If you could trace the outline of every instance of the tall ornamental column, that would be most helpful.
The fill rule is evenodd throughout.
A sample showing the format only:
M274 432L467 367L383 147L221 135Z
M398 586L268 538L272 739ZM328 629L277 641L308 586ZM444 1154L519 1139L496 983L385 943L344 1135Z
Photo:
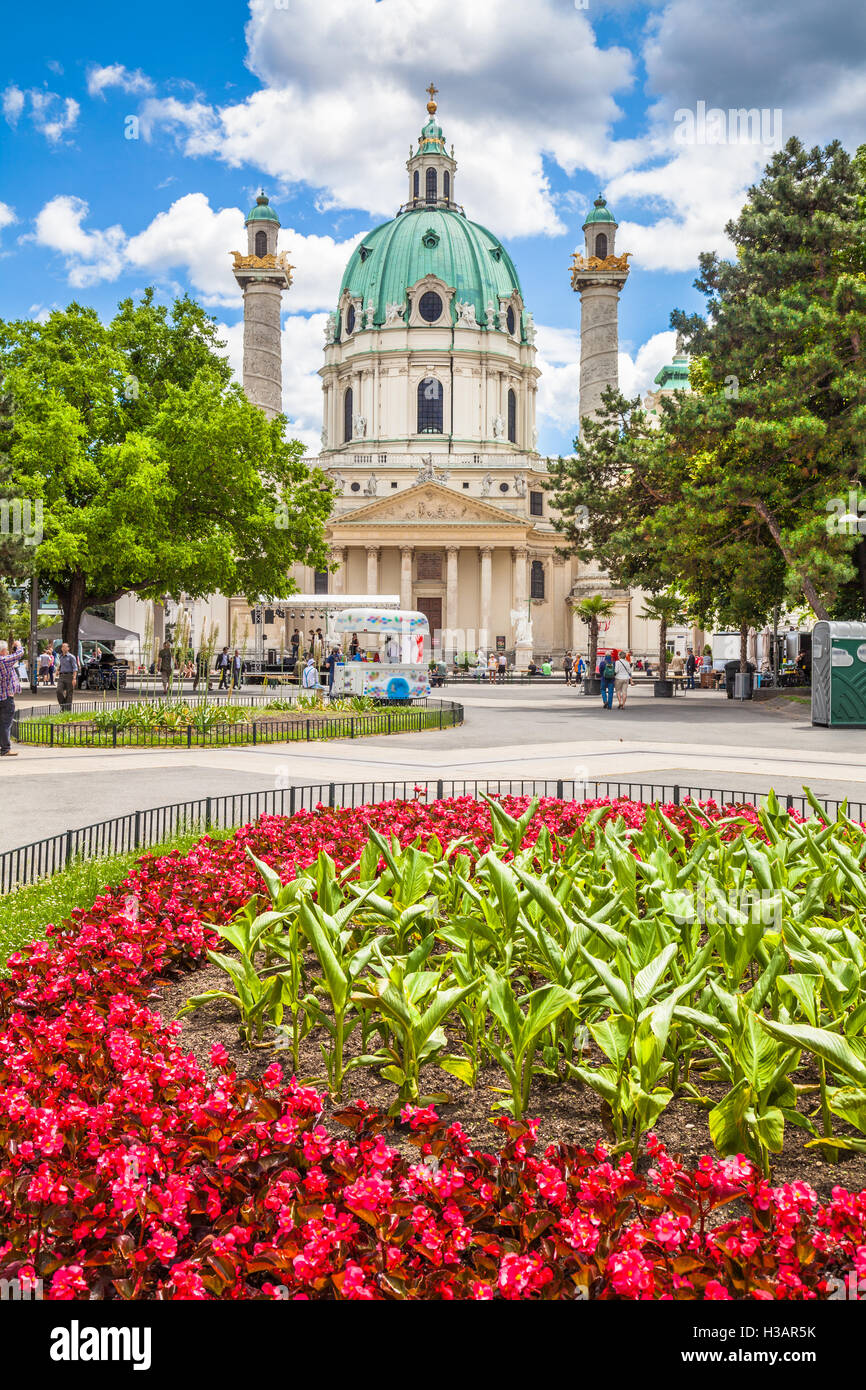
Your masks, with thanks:
M445 627L448 631L447 645L453 646L455 639L454 634L457 627L458 569L459 546L447 546L446 553L446 584Z
M480 626L479 645L490 646L491 642L490 632L491 628L492 560L492 546L481 546L480 551Z
M412 610L412 582L413 546L404 544L401 548L401 567L400 596L401 608Z
M583 227L585 235L585 255L574 253L571 282L573 290L581 295L580 417L596 417L600 411L602 394L605 387L618 387L618 301L629 272L628 259L630 253L615 255L615 235L618 223L600 194Z
M271 419L282 410L281 336L281 295L292 285L291 268L284 254L277 255L279 220L267 197L262 193L246 219L248 240L247 255L234 251L233 273L244 295L243 383L247 398Z
M378 568L380 548L376 546L367 546L367 595L376 595L378 592Z

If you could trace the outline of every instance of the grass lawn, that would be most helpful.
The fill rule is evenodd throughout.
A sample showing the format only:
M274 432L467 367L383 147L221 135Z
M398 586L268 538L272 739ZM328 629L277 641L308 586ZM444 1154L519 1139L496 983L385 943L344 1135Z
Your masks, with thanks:
M202 838L203 831L196 830L165 841L144 851L136 850L100 859L77 859L60 872L37 883L20 887L0 897L0 972L4 971L7 958L26 943L44 935L46 927L69 916L74 907L90 907L105 888L122 882L144 853L159 856L175 850L185 853ZM212 830L209 834L214 841L233 835L233 830Z

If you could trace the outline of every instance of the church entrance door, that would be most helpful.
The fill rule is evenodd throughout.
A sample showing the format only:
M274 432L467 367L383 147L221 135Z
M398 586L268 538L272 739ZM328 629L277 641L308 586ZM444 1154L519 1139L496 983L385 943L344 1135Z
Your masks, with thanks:
M419 596L416 601L418 610L427 617L430 630L431 640L435 643L437 633L441 633L442 628L443 606L443 601L441 597L429 596Z

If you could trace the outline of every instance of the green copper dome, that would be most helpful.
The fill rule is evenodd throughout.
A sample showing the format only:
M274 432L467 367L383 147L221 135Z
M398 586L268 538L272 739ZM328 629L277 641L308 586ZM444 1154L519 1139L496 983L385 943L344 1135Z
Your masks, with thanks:
M262 194L257 197L256 204L249 213L246 220L247 223L254 221L270 221L279 224L279 219L274 209L270 207L268 197Z
M687 355L676 355L671 363L663 366L654 378L654 383L664 390L690 390L689 361Z
M405 212L367 234L352 254L342 280L340 295L345 291L362 300L365 311L369 300L373 301L375 325L384 324L387 303L408 304L407 290L427 274L433 274L457 290L454 299L473 303L479 327L484 325L487 302L492 301L495 315L499 311L499 298L522 292L517 271L508 253L490 231L455 211L443 208L422 207ZM456 308L451 315L456 322Z
M594 203L593 208L589 213L583 226L596 223L615 223L616 220L611 211L607 206L606 201L600 193Z

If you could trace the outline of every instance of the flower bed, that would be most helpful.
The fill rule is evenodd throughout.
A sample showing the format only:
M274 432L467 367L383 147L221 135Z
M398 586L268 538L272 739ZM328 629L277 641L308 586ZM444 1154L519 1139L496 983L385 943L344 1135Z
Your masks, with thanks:
M371 825L389 829L405 847L420 835L448 846L457 836L479 882L485 871L477 862L496 841L487 807L467 799L428 806L415 802L264 820L217 845L206 838L187 855L145 860L125 882L9 962L13 973L0 989L0 1278L41 1278L52 1298L441 1297L445 1298L826 1297L828 1280L853 1269L866 1274L866 1198L836 1189L823 1204L805 1182L774 1185L749 1158L710 1159L683 1166L651 1135L639 1159L595 1145L556 1144L536 1153L536 1123L498 1117L506 1142L496 1155L470 1145L458 1124L438 1125L429 1106L410 1105L386 1120L356 1102L331 1115L355 1133L340 1138L321 1122L323 1103L316 1090L289 1080L274 1062L260 1076L240 1077L219 1044L206 1067L178 1046L179 1025L166 1025L149 1006L155 981L180 981L199 965L217 933L262 886L248 847L290 881L324 849L340 867L362 854ZM543 856L575 836L591 849L611 831L646 828L648 812L636 803L597 806L544 801L521 831L521 844ZM725 844L738 844L745 824L756 828L755 853L768 831L750 807L737 820L710 806L707 813ZM667 824L687 855L700 836L701 819L686 808L667 808ZM526 803L505 801L505 809L519 816ZM384 1137L394 1127L403 1141L395 1148ZM723 1209L738 1202L732 1221Z

